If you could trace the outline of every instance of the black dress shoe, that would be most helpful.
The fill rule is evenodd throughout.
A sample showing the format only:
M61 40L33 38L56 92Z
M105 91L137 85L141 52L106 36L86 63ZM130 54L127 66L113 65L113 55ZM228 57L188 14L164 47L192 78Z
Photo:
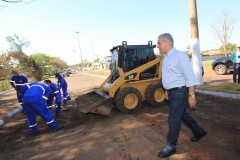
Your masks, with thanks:
M176 149L169 150L165 149L164 149L158 153L158 157L163 158L169 157L170 156L176 152Z
M192 137L191 140L193 142L197 142L203 137L207 134L207 132L203 132L201 135Z

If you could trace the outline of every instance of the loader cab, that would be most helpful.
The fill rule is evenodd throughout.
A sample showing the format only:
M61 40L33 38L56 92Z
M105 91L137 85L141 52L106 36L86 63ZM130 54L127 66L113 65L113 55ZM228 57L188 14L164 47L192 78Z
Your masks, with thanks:
M146 45L127 45L127 42L123 40L122 45L121 45L114 47L110 50L112 57L110 65L111 75L111 81L114 82L119 76L118 70L117 67L122 68L124 72L125 73L130 71L151 61L155 59L156 57L156 55L154 53L154 49L156 46L157 45L152 45L152 41L148 41L148 44ZM156 67L152 67L152 68L145 71L143 72L146 73L152 73L156 71Z

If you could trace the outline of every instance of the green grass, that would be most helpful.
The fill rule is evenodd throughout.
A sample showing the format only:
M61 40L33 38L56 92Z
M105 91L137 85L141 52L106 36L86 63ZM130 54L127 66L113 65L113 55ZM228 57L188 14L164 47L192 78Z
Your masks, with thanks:
M0 92L2 92L12 88L11 84L10 86L10 81L8 80L3 80L5 81L0 81Z
M200 85L196 86L196 89L206 90L211 91L222 92L234 94L240 94L240 85L238 84L232 83L228 83L212 82L204 82L203 85ZM211 70L212 68L212 64L213 60L207 60L209 61L204 61L202 62L205 70Z
M240 94L240 85L236 83L227 83L211 82L204 82L203 85L200 85L196 86L196 89L198 89L212 91L221 92L235 94Z
M205 61L202 61L204 68L205 69L211 69L212 68L212 64L213 60L209 60Z

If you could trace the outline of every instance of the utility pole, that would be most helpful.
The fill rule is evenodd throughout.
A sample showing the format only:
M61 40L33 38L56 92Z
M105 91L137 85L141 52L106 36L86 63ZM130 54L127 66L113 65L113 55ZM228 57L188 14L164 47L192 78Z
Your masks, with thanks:
M79 38L78 33L81 33L77 31L78 32L74 32L77 33L78 40L79 44L79 47L81 59L81 66L82 72L84 72L83 63L81 50Z
M74 53L75 65L76 65L75 68L76 66L75 71L77 71L78 67L78 65L76 61L76 55L74 51Z
M189 0L189 6L190 16L190 20L191 38L191 43L192 59L192 63L194 72L197 79L197 85L199 85L203 84L202 79L202 66L200 49L199 36L198 24L197 11L197 7L196 0Z
M91 42L93 55L94 57L94 52L92 39L91 38Z

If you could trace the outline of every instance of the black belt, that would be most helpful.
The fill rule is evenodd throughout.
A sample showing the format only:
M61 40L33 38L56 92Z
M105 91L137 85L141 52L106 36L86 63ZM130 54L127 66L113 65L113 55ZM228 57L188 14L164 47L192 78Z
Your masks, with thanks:
M171 92L173 91L181 88L185 88L187 86L180 86L182 87L178 87L172 88L166 91Z

